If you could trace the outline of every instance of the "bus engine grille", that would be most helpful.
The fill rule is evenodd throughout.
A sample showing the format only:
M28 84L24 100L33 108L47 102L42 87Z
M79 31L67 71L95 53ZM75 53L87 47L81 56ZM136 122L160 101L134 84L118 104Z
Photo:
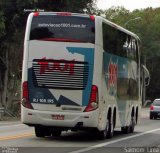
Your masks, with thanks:
M69 61L63 60L50 60L36 59L33 61L32 68L32 76L35 87L49 88L58 89L62 89L69 90L67 89L74 90L84 90L87 85L88 79L89 67L88 62Z

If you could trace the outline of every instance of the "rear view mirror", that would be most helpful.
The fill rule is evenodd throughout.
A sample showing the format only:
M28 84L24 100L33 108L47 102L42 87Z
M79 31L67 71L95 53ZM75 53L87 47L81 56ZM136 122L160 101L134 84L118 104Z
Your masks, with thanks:
M148 86L150 81L150 74L148 70L145 65L142 65L143 70L144 72L145 82L145 86Z
M145 107L148 106L149 107L152 103L152 101L150 100L146 100L143 106Z

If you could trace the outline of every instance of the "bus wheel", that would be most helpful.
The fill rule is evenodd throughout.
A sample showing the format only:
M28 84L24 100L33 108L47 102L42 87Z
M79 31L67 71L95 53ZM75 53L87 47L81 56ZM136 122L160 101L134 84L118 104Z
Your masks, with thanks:
M60 137L62 132L62 130L57 129L53 129L55 130L52 130L52 136L55 137Z
M130 128L130 133L133 133L134 131L135 125L136 123L135 124L135 119L134 115L131 119Z
M130 131L130 126L124 126L126 127L121 127L121 130L123 134L128 134Z
M107 121L105 130L101 131L98 130L97 136L98 134L98 139L103 140L107 138L107 134L109 129L109 122Z
M107 138L112 138L114 134L114 127L112 119L110 119L109 123L109 127L107 133Z
M153 118L153 115L151 113L150 115L150 120L154 119Z
M35 133L36 137L45 137L45 134L43 128L39 126L35 126Z

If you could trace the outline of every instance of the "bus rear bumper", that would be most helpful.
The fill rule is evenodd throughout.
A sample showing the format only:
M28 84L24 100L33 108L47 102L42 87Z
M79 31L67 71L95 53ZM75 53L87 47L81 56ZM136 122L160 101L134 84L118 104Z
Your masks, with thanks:
M79 128L97 128L98 126L98 109L94 111L88 112L73 113L71 112L59 112L43 111L35 110L24 108L22 108L22 112L21 119L22 123L32 126L40 125L43 126L60 127L71 129L76 127ZM55 118L54 116L58 116L61 118L55 119Z

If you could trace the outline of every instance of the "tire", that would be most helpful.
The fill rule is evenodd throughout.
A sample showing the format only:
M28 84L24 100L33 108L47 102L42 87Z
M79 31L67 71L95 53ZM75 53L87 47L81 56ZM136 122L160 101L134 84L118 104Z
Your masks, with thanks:
M150 112L150 120L154 119L153 118L153 116Z
M107 134L109 129L109 126L108 121L107 121L105 130L101 131L98 130L98 131L97 135L98 139L103 140L107 138Z
M43 128L39 126L36 126L35 129L35 133L36 137L45 137L45 134Z
M121 130L123 134L128 134L130 131L130 126L124 126L126 127L121 127Z
M112 120L113 122L113 119L109 121L109 127L107 133L107 137L108 139L113 137L114 133L114 126Z
M135 128L136 123L135 118L133 115L131 118L130 125L129 126L121 127L121 130L123 134L133 133Z
M131 119L130 128L130 133L133 133L135 128L136 120L135 122L135 118L134 115Z
M36 137L40 137L51 136L51 129L49 127L37 126L35 128L35 133Z
M56 129L55 129L51 132L53 137L60 137L62 132L62 130Z

